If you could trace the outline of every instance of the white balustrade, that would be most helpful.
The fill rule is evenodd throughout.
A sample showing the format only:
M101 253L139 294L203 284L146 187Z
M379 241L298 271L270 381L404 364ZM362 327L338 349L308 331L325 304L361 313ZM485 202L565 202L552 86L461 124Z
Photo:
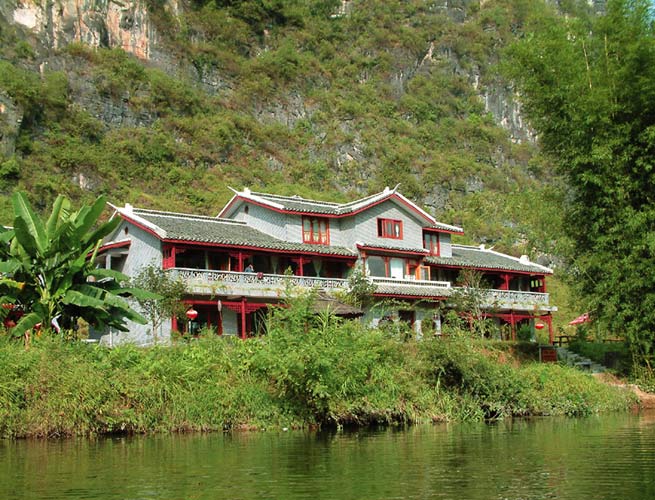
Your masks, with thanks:
M416 286L432 288L446 289L451 288L451 283L446 281L417 280L415 279L400 279L381 277L369 277L369 280L374 284L381 284L395 286L409 286L416 287Z
M233 289L238 288L243 293L251 292L256 295L264 290L276 293L288 286L326 290L348 289L348 279L280 275L273 274L191 269L187 268L175 268L168 271L185 282L198 293L204 288L211 288L213 292L217 288ZM485 304L490 307L497 306L512 306L519 305L524 307L539 306L548 306L550 296L546 293L491 289L485 291ZM452 287L449 281L410 280L381 277L369 277L369 281L375 285L396 288L399 294L408 287L415 287L424 288L426 296L436 293L441 296L449 296L460 287Z
M179 278L192 286L197 285L204 286L245 286L255 288L283 288L288 285L306 288L316 288L328 290L346 288L349 282L345 279L281 275L260 273L206 270L182 268L175 268L170 270L172 275Z

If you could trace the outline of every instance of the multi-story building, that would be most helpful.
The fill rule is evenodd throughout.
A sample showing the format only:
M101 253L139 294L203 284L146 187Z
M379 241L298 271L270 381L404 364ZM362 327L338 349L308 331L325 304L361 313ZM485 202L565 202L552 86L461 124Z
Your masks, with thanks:
M374 297L377 302L393 297L392 311L378 306L364 312L364 319L374 323L390 315L411 323L419 334L429 320L431 329L439 331L441 315L448 307L448 300L457 290L457 277L463 269L477 270L492 287L480 291L486 315L506 326L510 336L515 338L517 325L547 325L552 339L551 312L557 308L550 305L545 280L553 270L532 262L525 256L517 258L485 248L452 244L451 235L463 234L462 228L442 223L398 192L387 188L383 192L348 203L334 203L252 192L247 189L238 191L218 215L214 217L140 209L127 205L115 211L123 220L111 239L102 248L99 259L101 265L134 275L147 265L160 266L187 284L189 294L185 302L199 313L193 324L211 328L218 334L246 337L260 331L262 316L269 306L280 303L289 290L313 288L324 294L349 288L348 277L353 269L361 269L375 288ZM148 325L134 325L129 334L112 334L112 341L151 342L152 334ZM172 330L186 331L189 326L184 318L173 318L158 333L158 339L167 338Z

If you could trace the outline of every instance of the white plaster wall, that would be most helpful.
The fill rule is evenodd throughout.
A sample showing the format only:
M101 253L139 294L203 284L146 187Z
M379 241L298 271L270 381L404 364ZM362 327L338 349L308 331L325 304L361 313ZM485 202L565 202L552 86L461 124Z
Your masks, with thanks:
M452 250L451 235L448 233L439 233L440 253L440 257L452 257Z
M123 273L130 277L135 276L142 269L150 264L161 267L162 263L162 252L160 239L127 222L123 221L114 234L114 239L131 239L131 244L124 264ZM128 332L121 332L115 331L110 334L106 332L95 332L89 335L93 338L98 338L102 344L115 345L122 343L133 343L139 345L149 345L153 343L152 327L148 324L144 325L127 321ZM171 322L165 318L157 335L159 343L170 343ZM132 307L139 312L137 303L131 303ZM127 227L127 234L123 231Z
M422 249L423 247L422 225L412 216L408 212L392 201L388 200L357 214L353 217L348 217L354 222L348 221L342 225L344 242L348 246L354 247L356 242L375 246L375 245ZM403 239L381 238L377 236L377 218L386 218L402 221L403 229Z
M245 214L245 203L240 208L234 218L244 221L253 227L265 233L280 239L290 241L302 241L302 236L299 230L297 235L288 234L288 230L287 226L289 216L287 214L281 213L252 204L248 204L248 214Z

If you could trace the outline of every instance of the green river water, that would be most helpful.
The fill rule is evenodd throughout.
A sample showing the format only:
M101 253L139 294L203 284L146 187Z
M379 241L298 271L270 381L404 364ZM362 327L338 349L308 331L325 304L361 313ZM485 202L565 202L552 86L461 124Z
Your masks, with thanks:
M52 441L0 441L0 499L394 499L584 499L610 500L655 499L655 413L639 415L615 414L579 419L552 418L465 425L422 425L409 428L327 432L273 431L245 433L119 437Z

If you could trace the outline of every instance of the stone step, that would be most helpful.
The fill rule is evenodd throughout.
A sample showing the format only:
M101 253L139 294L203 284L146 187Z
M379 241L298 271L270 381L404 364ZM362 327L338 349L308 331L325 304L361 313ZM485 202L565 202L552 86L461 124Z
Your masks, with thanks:
M588 371L592 373L600 373L605 371L606 367L576 353L570 351L564 347L559 347L557 350L558 360L583 371Z

